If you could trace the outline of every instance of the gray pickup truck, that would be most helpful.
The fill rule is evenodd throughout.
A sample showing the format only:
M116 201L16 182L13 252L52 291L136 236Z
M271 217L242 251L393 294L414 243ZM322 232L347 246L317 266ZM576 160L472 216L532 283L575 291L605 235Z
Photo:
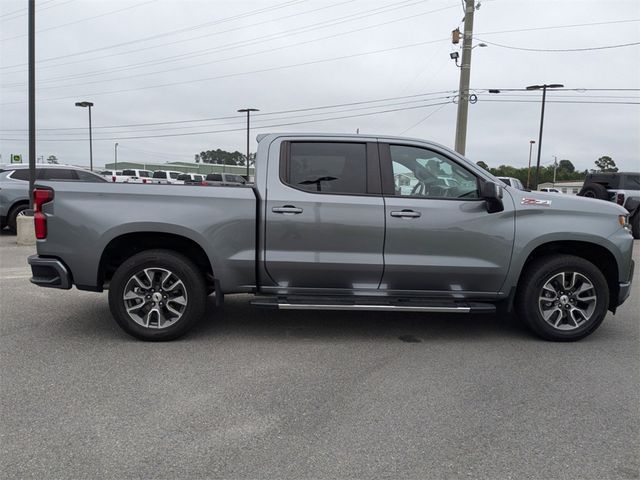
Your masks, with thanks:
M627 212L618 205L587 198L521 191L508 187L469 160L438 144L413 139L356 135L271 134L258 136L255 185L210 187L183 185L88 184L38 181L34 192L37 254L29 258L35 285L100 292L108 288L110 309L116 321L128 333L143 340L167 340L179 337L204 315L207 295L214 294L219 305L226 294L254 293L256 306L308 310L368 310L451 313L514 311L537 335L550 340L570 341L588 336L629 296L634 265L632 259L633 238L629 230Z

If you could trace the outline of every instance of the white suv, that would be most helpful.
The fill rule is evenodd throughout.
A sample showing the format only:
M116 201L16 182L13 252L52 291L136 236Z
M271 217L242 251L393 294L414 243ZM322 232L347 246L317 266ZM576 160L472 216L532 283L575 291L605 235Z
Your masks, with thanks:
M167 170L158 170L153 173L152 178L152 183L171 184L180 184L185 183L177 178L184 172L173 171Z

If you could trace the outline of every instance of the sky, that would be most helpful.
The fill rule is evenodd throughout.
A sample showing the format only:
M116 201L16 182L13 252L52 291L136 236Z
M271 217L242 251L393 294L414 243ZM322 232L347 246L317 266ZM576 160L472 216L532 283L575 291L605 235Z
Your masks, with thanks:
M330 132L409 136L431 140L454 148L459 69L449 55L461 47L451 43L451 30L463 26L462 0L274 0L270 1L114 0L36 0L36 96L37 156L55 155L63 164L89 165L88 109L73 106L78 101L92 101L94 167L113 161L117 141L119 161L155 162L194 161L194 155L208 149L246 150L246 117L235 111L245 107L258 108L251 121L251 151L256 150L255 134L271 132ZM640 170L640 2L636 0L483 0L475 12L474 45L487 44L472 50L471 87L478 101L469 106L466 157L496 167L502 164L523 167L528 163L530 140L538 142L541 92L509 91L535 84L563 83L565 90L548 92L540 163L550 165L555 159L570 159L579 170L594 168L594 161L605 154L611 156L621 170ZM11 154L28 154L27 65L27 0L0 0L0 161L7 164Z

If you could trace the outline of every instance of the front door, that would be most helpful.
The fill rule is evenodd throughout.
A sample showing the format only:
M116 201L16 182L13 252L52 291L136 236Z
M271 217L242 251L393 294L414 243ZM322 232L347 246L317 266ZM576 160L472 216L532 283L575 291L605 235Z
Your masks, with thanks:
M301 140L281 142L280 159L269 157L268 188L265 212L265 269L281 293L327 293L376 291L382 278L384 231L384 205L382 197L377 146L375 142L307 141Z
M485 202L479 196L476 176L460 162L446 155L446 151L437 151L413 145L380 144L380 152L387 227L384 254L385 268L381 289L393 291L417 291L449 296L465 296L476 293L485 294L498 292L504 282L509 266L513 246L515 221L513 204L510 197L504 199L504 212L488 213Z

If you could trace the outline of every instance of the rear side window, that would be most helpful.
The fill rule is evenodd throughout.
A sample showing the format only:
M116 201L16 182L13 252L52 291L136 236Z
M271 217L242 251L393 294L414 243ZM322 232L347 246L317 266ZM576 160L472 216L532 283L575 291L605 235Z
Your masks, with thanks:
M90 172L80 170L75 171L79 181L88 182L105 182L107 181L103 178Z
M633 190L640 190L640 175L624 175L622 179L622 184L620 188L624 189Z
M301 142L292 142L291 144L283 182L295 188L311 192L323 192L337 194L367 194L367 167L366 144L362 143Z
M208 174L205 178L209 181L222 181L222 175L220 174Z
M153 173L153 178L159 178L166 179L166 173L163 171L157 171Z
M75 171L70 169L50 168L39 169L38 180L77 180L78 178Z
M28 181L29 179L29 169L24 168L26 169L18 169L13 172L10 176L11 179Z

